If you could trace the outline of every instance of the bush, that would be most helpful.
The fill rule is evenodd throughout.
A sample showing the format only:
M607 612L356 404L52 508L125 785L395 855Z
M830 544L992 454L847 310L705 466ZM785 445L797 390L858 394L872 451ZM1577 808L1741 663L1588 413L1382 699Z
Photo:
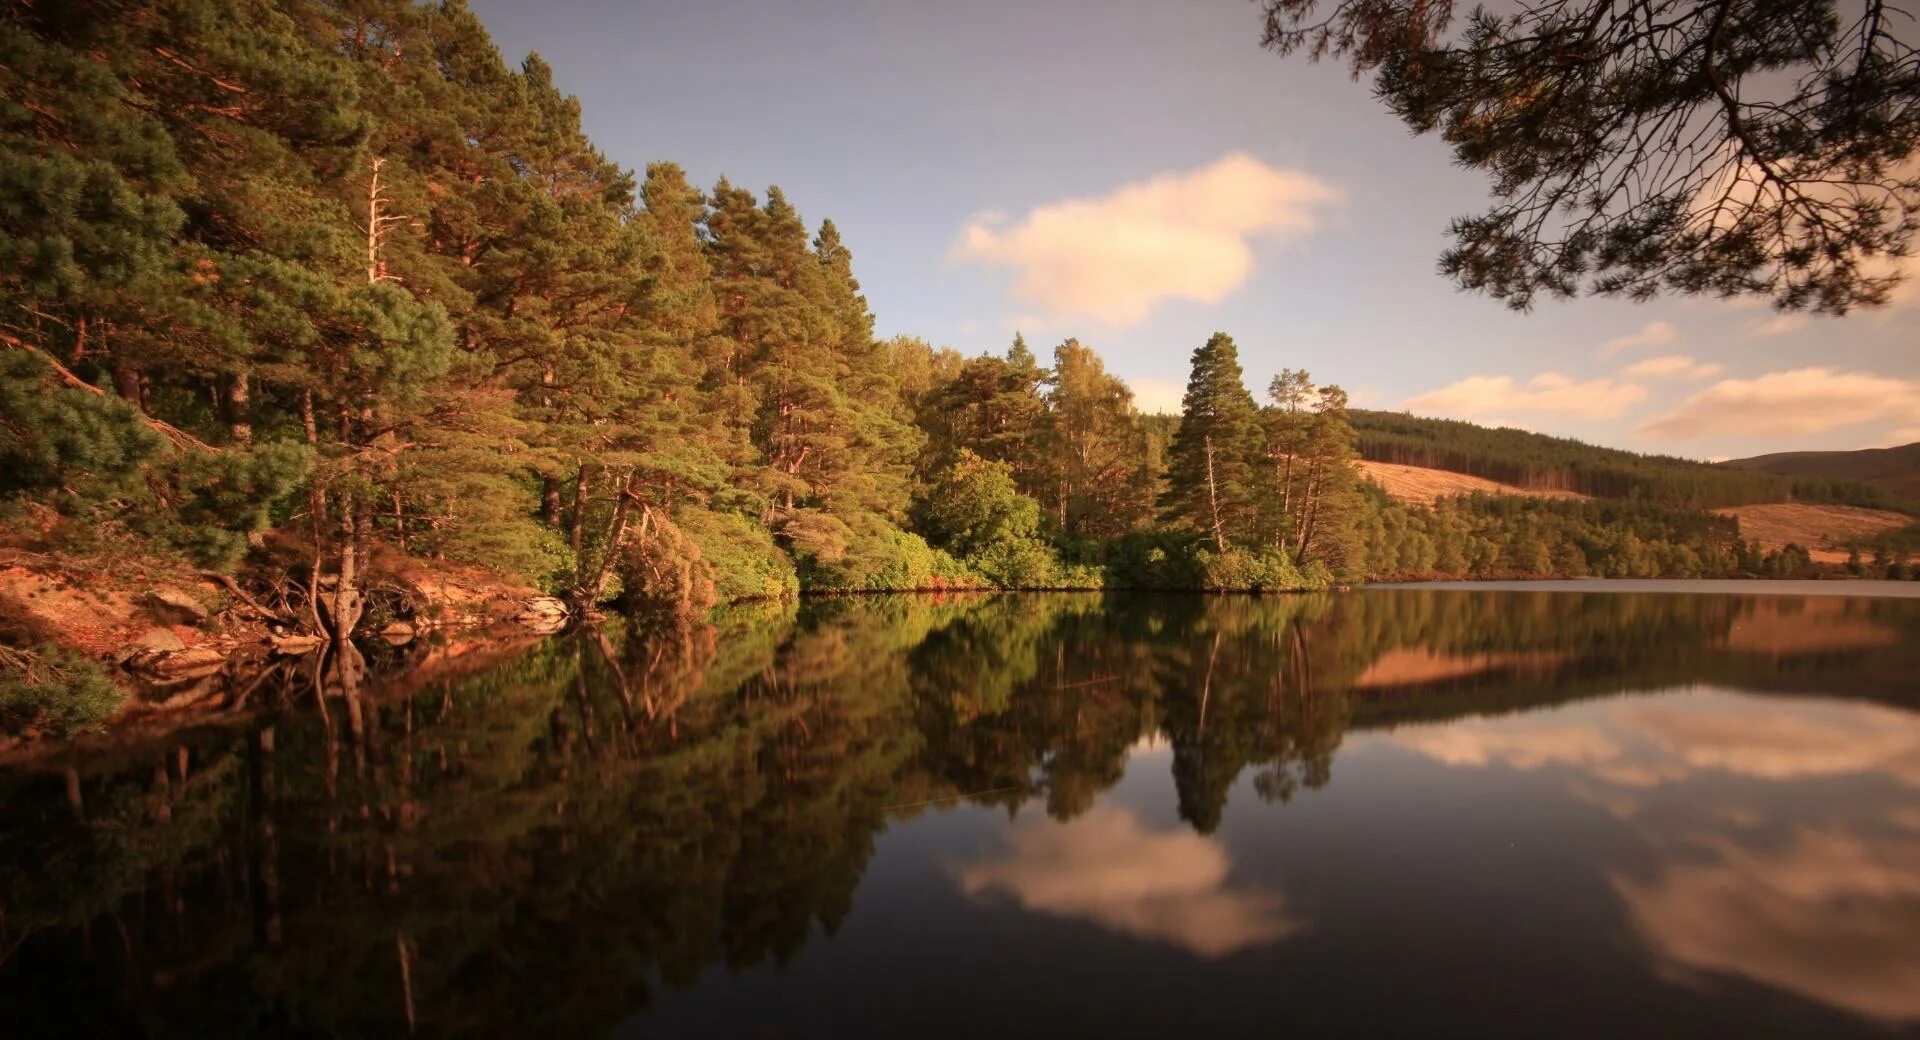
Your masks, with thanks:
M1105 584L1111 588L1134 589L1196 590L1203 587L1205 578L1197 563L1195 554L1202 538L1191 530L1156 526L1130 533L1115 541L1105 569Z
M932 548L921 536L900 530L884 518L870 513L856 513L844 519L816 511L800 510L780 529L794 555L801 588L810 591L902 591L980 587L980 579L948 553Z
M714 570L697 546L675 523L660 515L655 521L621 548L618 564L623 605L635 613L662 613L685 617L704 615L716 601Z
M1262 592L1300 590L1311 586L1283 551L1269 547L1252 550L1232 545L1223 552L1203 547L1196 550L1196 559L1203 581L1203 588L1210 591L1239 591ZM1326 568L1315 561L1318 571L1316 578L1317 587L1327 587Z
M1309 563L1303 574L1284 551L1270 547L1252 549L1235 545L1222 552L1206 537L1188 529L1160 527L1134 532L1116 541L1103 576L1107 587L1114 588L1192 591L1238 591L1255 592L1288 591L1327 588L1332 582L1327 566L1317 560Z
M799 579L793 561L776 545L772 533L752 519L741 514L690 507L676 512L675 521L712 567L717 600L721 603L788 598L799 593Z
M1050 546L1034 538L1017 538L988 544L964 558L962 562L969 566L989 585L1004 589L1036 589L1061 587L1065 584L1063 570Z

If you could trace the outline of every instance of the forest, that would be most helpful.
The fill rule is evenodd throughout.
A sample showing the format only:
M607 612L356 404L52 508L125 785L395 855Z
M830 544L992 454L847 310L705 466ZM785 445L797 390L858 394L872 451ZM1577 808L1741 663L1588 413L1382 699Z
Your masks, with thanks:
M1527 488L1571 491L1595 497L1632 499L1683 508L1704 509L1788 501L1841 504L1898 510L1907 506L1892 495L1863 481L1787 475L1717 465L1673 457L1644 455L1506 427L1488 427L1456 420L1417 417L1402 413L1355 409L1351 417L1361 455L1369 460L1456 471Z
M604 605L693 616L721 603L839 592L981 588L1308 589L1381 577L1605 575L1713 576L1794 572L1805 554L1762 554L1700 506L1791 494L1854 502L1860 491L1572 447L1509 451L1507 432L1349 410L1345 392L1292 368L1273 375L1256 401L1229 335L1196 344L1181 416L1144 415L1092 347L1069 337L1043 356L1016 335L1006 352L970 358L912 337L878 338L848 244L830 219L810 223L778 187L697 186L671 161L630 172L607 159L582 130L581 110L537 55L511 67L464 5L377 0L176 0L131 6L78 0L0 6L0 550L93 579L166 566L215 577L314 633L340 641L395 612L370 602L381 575L407 560L480 565L592 611ZM1564 503L1461 499L1432 509L1395 504L1357 476L1359 454L1588 490L1630 502ZM18 715L44 711L49 684L97 691L97 674L35 641L54 637L7 630L0 696Z

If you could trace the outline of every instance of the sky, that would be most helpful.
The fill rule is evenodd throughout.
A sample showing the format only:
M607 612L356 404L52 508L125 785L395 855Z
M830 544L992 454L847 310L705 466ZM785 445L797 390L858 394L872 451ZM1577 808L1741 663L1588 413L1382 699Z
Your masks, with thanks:
M1217 330L1232 335L1255 394L1284 366L1345 387L1357 405L1520 427L1645 452L1721 459L1776 451L1880 447L1920 440L1920 284L1907 285L1891 307L1838 319L1779 315L1760 300L1542 301L1527 315L1459 289L1435 272L1449 220L1487 207L1485 176L1457 168L1437 137L1415 138L1340 66L1277 56L1258 47L1258 9L1248 0L545 0L469 0L511 63L537 51L553 66L559 86L581 99L587 131L610 158L636 169L657 160L677 161L697 184L779 185L811 224L828 217L841 227L882 336L911 335L970 354L1004 351L1018 329L1043 359L1069 335L1094 347L1148 410L1176 410L1192 352Z

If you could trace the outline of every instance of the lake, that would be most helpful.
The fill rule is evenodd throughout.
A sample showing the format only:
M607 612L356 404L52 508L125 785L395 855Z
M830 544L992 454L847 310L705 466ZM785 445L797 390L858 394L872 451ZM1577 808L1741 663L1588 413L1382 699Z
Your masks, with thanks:
M8 1036L473 1035L628 1036L1895 1035L1920 1029L1920 600L1861 595L1750 594L1756 586L1703 583L1658 592L1588 588L1388 589L1270 598L1075 594L845 598L725 613L714 624L626 627L477 649L420 645L369 651L365 679L311 656L250 679L240 711L170 730L132 730L0 765L0 1002Z

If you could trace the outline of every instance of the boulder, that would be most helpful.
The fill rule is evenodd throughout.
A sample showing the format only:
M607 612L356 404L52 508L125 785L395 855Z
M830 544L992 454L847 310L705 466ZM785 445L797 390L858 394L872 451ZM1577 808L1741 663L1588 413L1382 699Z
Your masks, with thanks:
M290 634L270 638L269 642L274 653L291 656L302 655L312 651L324 642L320 637L304 634Z
M163 654L146 666L167 679L178 679L213 674L225 666L227 655L224 651L208 646L197 646Z
M148 630L127 646L128 656L143 654L169 653L185 650L185 643L169 629L156 627Z
M210 615L208 608L192 595L178 588L166 587L157 587L145 593L143 600L148 609L157 619L167 623L198 624L206 620Z
M570 611L566 603L558 598L549 596L537 596L524 601L517 619L540 619L563 618L569 615Z

